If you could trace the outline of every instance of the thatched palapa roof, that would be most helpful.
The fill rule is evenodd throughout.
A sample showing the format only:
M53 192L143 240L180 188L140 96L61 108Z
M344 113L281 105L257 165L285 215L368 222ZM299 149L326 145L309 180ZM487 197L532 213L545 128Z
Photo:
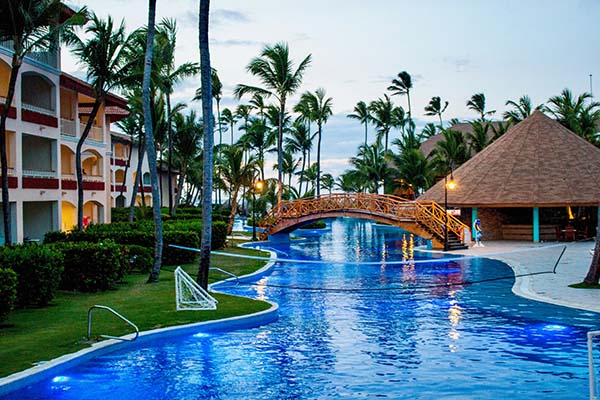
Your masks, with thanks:
M538 207L600 205L600 180L598 176L600 169L600 149L591 144L539 111L535 111L531 116L513 127L504 135L465 163L452 173L458 186L455 190L448 190L448 205L454 207ZM441 180L418 198L444 203L444 181Z

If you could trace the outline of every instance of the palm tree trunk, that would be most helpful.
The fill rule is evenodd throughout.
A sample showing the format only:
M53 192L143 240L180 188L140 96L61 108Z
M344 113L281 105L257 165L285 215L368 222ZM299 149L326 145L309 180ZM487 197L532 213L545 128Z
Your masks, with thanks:
M9 194L8 177L8 164L6 142L6 124L15 92L17 79L21 65L21 60L18 58L16 50L12 59L12 67L9 82L7 97L2 114L0 117L0 157L2 181L2 202L3 212L4 234L4 244L8 245L12 244L11 210Z
M234 124L232 120L231 125L231 144L233 147L234 139Z
M316 195L319 196L320 194L320 177L321 173L320 166L320 155L321 149L322 129L322 125L319 121L318 128L318 133L317 154L317 176L316 191Z
M135 206L138 189L138 187L141 187L142 202L144 197L142 175L142 168L145 151L145 143L141 134L138 142L138 161L136 169L136 178L132 184L132 196L130 202L130 208L128 220L131 224L134 218L135 212Z
M282 97L280 103L280 107L278 127L277 153L278 167L278 210L280 207L282 198L283 182L283 172L282 168L283 152L282 146L283 138L283 121L285 110L285 97Z
M169 215L174 216L175 214L175 210L173 206L173 198L172 175L172 155L173 151L172 136L172 126L171 111L170 94L168 91L166 95L167 113L167 142L168 152L168 170L167 174L168 184L168 199Z
M411 120L412 120L411 106L410 95L410 91L408 88L406 92L407 93L408 109L408 119ZM387 151L387 148L386 149Z
M302 166L300 176L301 177L299 181L299 188L298 193L299 197L302 197L302 185L303 181L302 178L304 174L306 158L306 151L303 151L302 160Z
M231 195L231 212L229 220L228 229L227 231L229 236L232 232L236 214L237 213L238 203L237 199L239 191L239 186L236 186Z
M159 183L155 149L154 142L152 113L150 101L150 79L151 75L155 26L156 0L149 0L148 25L148 29L142 88L142 100L144 115L144 119L146 143L146 151L149 165L151 180L153 210L154 230L154 262L152 270L148 279L148 283L158 282L162 259L163 241L161 210L161 201L159 189Z
M213 133L211 69L208 32L210 0L200 0L199 7L199 43L201 70L201 88L203 120L203 124L204 132L208 133L203 136L203 146L204 150L203 165L202 219L201 252L197 280L200 286L207 290L208 284L208 274L210 265L212 234L212 198L213 176L213 147L214 137Z
M367 146L368 142L368 123L365 119L365 146Z
M83 231L83 204L84 198L83 177L81 161L81 154L83 145L88 136L101 104L103 103L103 97L97 97L95 101L84 130L81 134L76 147L76 160L75 160L77 184L78 203L77 216L77 227L78 231Z
M591 264L589 268L588 272L584 280L585 283L592 285L597 285L600 279L600 207L598 207L598 217L597 230L594 251Z
M173 209L173 215L175 215L177 207L178 203L179 204L184 183L184 179L185 175L187 172L187 166L183 165L180 172L178 180L177 190L175 194L175 203Z

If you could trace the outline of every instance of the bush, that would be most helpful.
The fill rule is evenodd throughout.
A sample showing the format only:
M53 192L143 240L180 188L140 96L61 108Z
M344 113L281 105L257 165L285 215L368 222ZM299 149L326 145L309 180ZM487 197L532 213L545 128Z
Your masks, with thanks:
M68 236L67 232L61 231L50 231L45 233L43 242L46 244L66 241Z
M223 248L225 246L227 239L227 235L228 223L222 222L216 221L218 222L213 222L212 227L212 239L211 246L212 250Z
M153 249L148 249L148 248L136 245L129 245L124 247L124 260L126 263L128 272L135 271L143 273L149 273L153 265L154 256Z
M164 265L174 265L185 264L194 262L198 254L197 252L190 250L177 249L169 246L169 244L173 244L196 249L199 248L200 243L199 234L189 231L165 231L163 237L163 256L162 261Z
M0 270L0 322L5 320L8 314L12 309L16 298L17 274L13 270L6 268Z
M25 244L12 247L2 247L0 250L0 268L11 268L17 275L17 292L16 305L20 307L33 306L45 306L52 300L58 287L62 271L62 254L48 246L35 244Z
M114 288L116 284L124 275L127 265L122 247L109 240L98 243L60 243L54 245L56 249L62 252L64 260L64 268L60 284L61 289L89 292L103 291Z
M306 225L301 226L301 229L323 229L327 227L326 223L322 221L315 221L311 223Z

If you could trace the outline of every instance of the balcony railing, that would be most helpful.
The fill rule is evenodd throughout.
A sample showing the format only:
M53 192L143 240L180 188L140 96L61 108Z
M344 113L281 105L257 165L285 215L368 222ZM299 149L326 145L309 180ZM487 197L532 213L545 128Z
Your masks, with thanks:
M103 176L99 175L83 175L83 181L92 182L104 182L104 180ZM67 174L63 173L62 176L61 176L63 180L69 180L76 181L76 175L74 174Z
M22 104L22 109L54 117L56 116L56 112L55 110L51 110L41 107L29 104L23 103Z
M7 170L7 176L11 177L14 176L15 176L15 168L13 167L8 167ZM0 177L1 175L1 169L0 171Z
M7 98L4 96L0 96L0 105L2 105L6 104ZM11 105L12 106L14 106L14 98L13 96L13 101Z
M103 142L103 132L102 127L94 126L92 126L88 135L87 139L99 142ZM86 124L81 122L80 127L80 133L81 135L84 131Z
M76 122L72 120L61 118L61 134L74 137L76 136Z
M46 51L37 51L28 53L27 57L49 66L56 68L58 68L58 48ZM5 41L0 41L0 47L3 47L12 52L14 49L13 40L7 40Z
M23 169L23 176L27 177L44 178L57 178L57 172L55 171L33 170L27 169Z

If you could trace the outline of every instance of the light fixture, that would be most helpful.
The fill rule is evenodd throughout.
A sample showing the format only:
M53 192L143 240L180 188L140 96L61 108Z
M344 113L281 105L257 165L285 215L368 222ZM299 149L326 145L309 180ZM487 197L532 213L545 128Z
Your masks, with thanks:
M444 196L445 194L444 201L445 220L444 229L444 251L449 251L448 244L448 224L449 220L448 211L448 189L452 190L456 189L457 185L456 181L454 181L452 168L449 181L447 174L444 178Z

